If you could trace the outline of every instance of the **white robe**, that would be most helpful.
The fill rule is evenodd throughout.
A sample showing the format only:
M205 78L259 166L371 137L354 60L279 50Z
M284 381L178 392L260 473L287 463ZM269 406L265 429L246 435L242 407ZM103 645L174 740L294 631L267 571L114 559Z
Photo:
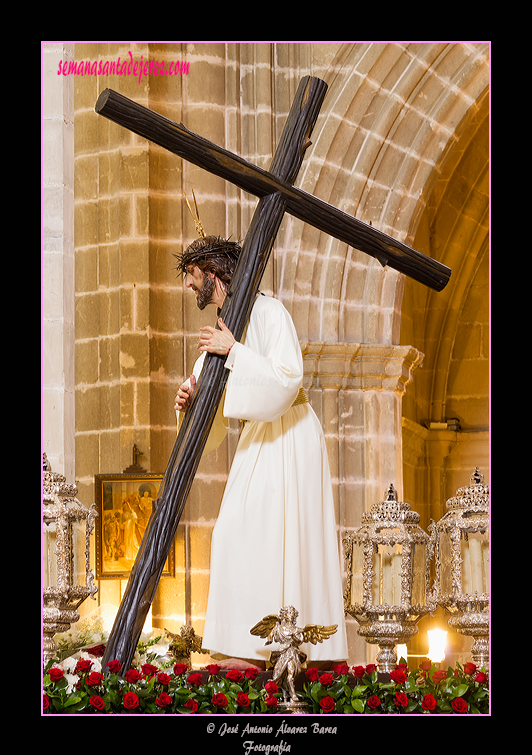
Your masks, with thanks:
M307 624L338 625L337 633L320 644L302 646L309 660L345 660L348 656L343 605L340 562L332 490L325 441L320 423L309 403L292 406L302 384L303 370L302 355L293 322L280 301L259 294L253 308L243 343L235 343L224 365L229 372L222 415L246 421L237 448L212 536L209 595L202 645L213 653L263 660L269 657L272 646L265 647L263 639L252 636L249 630L264 616L277 613L282 606L293 605L299 613L297 625L303 628ZM206 451L218 444L227 428L219 410ZM198 379L204 359L204 354L196 363L193 373Z

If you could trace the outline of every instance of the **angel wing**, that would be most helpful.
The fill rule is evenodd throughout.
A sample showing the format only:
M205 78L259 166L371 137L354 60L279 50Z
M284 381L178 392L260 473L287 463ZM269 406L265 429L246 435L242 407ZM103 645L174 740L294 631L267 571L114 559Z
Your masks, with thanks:
M203 639L201 636L196 636L192 638L191 647L191 651L204 654L208 654L210 651L203 649L202 645Z
M276 624L279 622L279 616L271 614L266 616L253 627L250 631L252 635L261 637L262 638L268 638Z
M310 625L306 625L303 631L303 642L309 642L313 644L321 643L337 632L337 625L325 626L312 624Z

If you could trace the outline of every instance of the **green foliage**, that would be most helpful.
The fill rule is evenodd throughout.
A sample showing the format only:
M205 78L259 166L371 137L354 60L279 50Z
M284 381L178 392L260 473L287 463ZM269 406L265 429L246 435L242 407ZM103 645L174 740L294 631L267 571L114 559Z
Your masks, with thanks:
M182 664L175 664L172 669L163 670L149 663L143 664L140 670L130 669L124 676L118 675L121 670L117 661L110 664L110 673L106 676L99 671L92 671L93 665L100 667L100 662L81 659L74 668L69 668L75 673L66 673L56 661L50 661L44 670L43 683L43 709L46 714L68 713L115 714L178 714L211 713L238 714L276 713L278 700L282 695L272 681L260 687L256 681L256 674L253 670L221 672L217 666L208 666L208 675L192 671Z
M278 703L283 696L274 682L258 683L256 671L223 671L215 665L207 667L207 673L192 671L181 663L166 669L145 662L139 670L130 668L123 676L118 661L110 661L107 675L102 672L100 661L85 653L83 658L48 662L43 675L43 709L45 714L238 714L271 714L279 712ZM472 663L442 672L425 660L412 672L402 660L391 674L390 681L381 682L375 666L355 666L351 670L343 664L336 667L334 673L323 673L311 668L306 672L302 698L307 704L309 714L489 714L488 676L483 670L478 670Z
M306 672L309 682L304 685L304 697L311 713L390 714L489 714L488 677L484 670L478 670L472 663L442 672L428 661L423 661L418 669L409 672L406 664L402 658L388 682L378 681L379 676L374 666L353 667L353 676L343 668L344 673L329 674L322 674L312 669Z

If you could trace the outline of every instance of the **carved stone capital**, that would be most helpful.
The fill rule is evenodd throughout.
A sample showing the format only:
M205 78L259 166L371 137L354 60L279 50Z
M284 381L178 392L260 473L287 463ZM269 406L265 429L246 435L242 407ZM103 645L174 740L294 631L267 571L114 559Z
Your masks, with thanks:
M413 373L422 363L424 355L413 347L400 345L335 343L315 342L301 344L303 355L306 387L343 390L372 390L394 392L400 396L404 395L407 386L413 379Z

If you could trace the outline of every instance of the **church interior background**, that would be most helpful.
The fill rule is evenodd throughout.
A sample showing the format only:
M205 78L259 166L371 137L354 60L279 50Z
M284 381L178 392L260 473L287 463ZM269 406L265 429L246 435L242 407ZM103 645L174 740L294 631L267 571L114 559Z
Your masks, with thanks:
M133 444L140 450L139 464L148 472L163 473L176 437L174 393L193 365L198 327L212 323L213 308L201 312L174 272L172 255L197 237L182 194L194 188L206 232L243 239L257 199L95 114L94 107L101 90L110 87L267 170L300 78L308 74L325 79L329 88L296 185L447 265L453 271L448 286L439 294L286 214L260 290L280 298L294 319L304 357L306 390L325 431L332 477L339 537L359 526L362 513L381 500L390 482L420 516L423 530L443 516L446 502L479 466L489 482L489 42L208 43L43 43L42 197L43 205L42 445L52 468L78 486L78 499L89 508L95 501L95 474L122 472L131 463ZM177 632L184 623L202 633L208 591L210 538L238 437L238 421L220 448L202 459L175 540L174 571L160 580L149 619L153 627ZM472 641L449 630L442 608L422 620L408 653L427 654L427 628L448 629L446 659L451 664L466 658ZM104 75L98 64L117 60L178 62L179 75ZM99 579L96 601L84 601L82 615L99 606L119 606L126 579ZM373 649L357 636L357 623L347 616L350 664L370 662ZM58 75L61 61L90 62L94 75ZM250 567L240 563L234 543L234 570Z

